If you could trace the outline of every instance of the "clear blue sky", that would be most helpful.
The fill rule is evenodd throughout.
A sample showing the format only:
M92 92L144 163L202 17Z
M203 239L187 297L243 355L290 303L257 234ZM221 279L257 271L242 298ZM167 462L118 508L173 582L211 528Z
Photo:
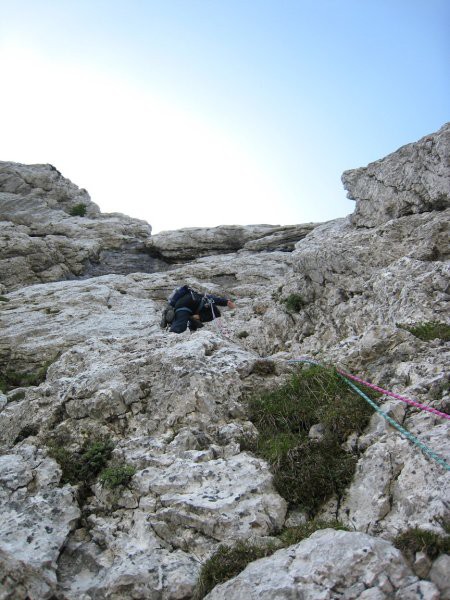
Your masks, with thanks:
M104 212L119 211L148 221L156 231L191 226L261 223L283 224L323 221L351 213L354 205L346 197L339 178L345 169L360 167L434 131L450 120L450 4L449 0L49 0L13 2L0 0L1 129L0 160L34 163L52 163L77 185L85 187Z

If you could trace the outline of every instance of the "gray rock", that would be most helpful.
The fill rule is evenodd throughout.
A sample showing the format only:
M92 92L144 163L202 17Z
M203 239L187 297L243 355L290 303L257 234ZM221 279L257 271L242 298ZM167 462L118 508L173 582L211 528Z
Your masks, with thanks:
M69 536L80 516L80 512L74 498L74 491L70 486L58 487L60 472L59 468L53 460L46 458L43 452L32 446L22 446L0 456L0 497L2 508L0 515L0 581L6 588L1 598L24 598L28 595L32 597L47 598L57 587L56 572L58 557Z
M6 598L52 598L86 600L94 598L191 598L201 565L220 545L240 539L266 545L284 525L296 526L307 518L302 511L289 511L274 488L268 464L241 449L242 437L256 438L257 430L247 419L246 397L256 391L271 389L284 382L295 367L287 361L308 355L441 410L448 410L448 344L442 340L422 341L404 328L422 322L447 321L449 272L446 229L449 211L435 210L402 216L369 228L341 219L318 226L273 226L229 227L160 234L151 250L149 225L118 215L102 215L89 203L87 217L70 217L70 206L88 196L49 167L3 165L1 200L9 216L1 224L0 291L7 301L0 301L0 372L46 374L33 384L2 390L0 397L0 455L2 502L0 555L2 592ZM412 526L424 526L441 534L439 518L448 518L449 481L445 469L404 438L377 413L362 434L354 432L342 446L359 457L355 475L342 498L333 498L322 507L318 517L343 521L354 533L327 531L252 565L234 581L223 585L230 598L298 597L329 598L333 592L344 598L434 598L446 593L448 565L442 557L432 565L429 581L420 581L388 540ZM98 436L110 438L115 445L110 465L132 465L136 471L127 485L111 489L96 480L79 496L84 503L79 511L76 486L59 487L60 469L46 454L50 442L60 439L69 452ZM237 307L194 334L169 334L159 329L160 312L170 291L184 282L200 290L235 299ZM449 463L450 451L447 421L383 396L380 407ZM180 264L146 274L139 258L167 250L166 259ZM299 295L298 313L286 307L288 295ZM262 362L273 367L263 372L255 367ZM413 567L424 576L423 560ZM102 268L121 272L101 276Z
M359 227L374 227L395 218L413 214L448 208L450 204L450 174L449 170L450 148L450 123L446 123L437 133L424 137L420 141L404 146L392 154L363 168L347 171L342 175L342 181L350 199L356 200L356 206L351 222Z
M443 554L434 561L429 574L429 579L436 585L440 592L440 596L441 600L449 600L450 596L450 556L447 554Z
M254 562L232 580L217 586L205 597L209 600L236 600L244 598L261 600L301 598L305 600L316 600L337 597L348 599L367 598L373 599L395 597L402 598L402 592L418 582L399 551L389 543L362 533L337 531L329 529L316 532L309 538L294 546L277 551L274 555ZM407 597L418 599L422 597L418 593ZM439 596L426 596L433 599ZM431 588L437 589L430 583Z
M285 226L259 225L241 226L234 225L211 228L189 228L164 232L155 235L147 241L146 245L151 255L172 262L184 262L207 256L218 254L225 254L242 250L257 252L280 251L289 252L293 250L296 242L302 239L312 231L316 225L312 224Z
M82 190L65 178L52 165L25 165L8 162L0 162L0 284L10 291L23 285L113 273L150 272L167 269L167 263L151 257L144 244L151 234L151 228L147 223L118 214L102 215L97 205L92 202L86 190ZM85 216L72 216L72 211L81 205L85 207Z

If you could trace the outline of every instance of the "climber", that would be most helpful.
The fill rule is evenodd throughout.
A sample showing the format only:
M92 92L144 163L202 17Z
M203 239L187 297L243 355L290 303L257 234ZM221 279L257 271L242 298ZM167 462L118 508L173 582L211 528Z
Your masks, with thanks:
M203 295L190 289L174 303L175 315L170 327L170 331L176 333L181 333L185 331L188 326L191 331L195 331L202 327L204 322L208 322L221 316L220 312L217 306L227 306L233 310L235 307L235 303L229 299L208 294Z

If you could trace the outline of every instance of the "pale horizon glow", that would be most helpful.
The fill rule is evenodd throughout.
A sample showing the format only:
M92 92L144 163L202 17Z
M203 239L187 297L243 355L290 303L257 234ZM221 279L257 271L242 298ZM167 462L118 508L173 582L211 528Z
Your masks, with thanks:
M162 230L230 224L289 224L324 221L350 214L355 206L346 197L339 178L343 170L363 166L439 128L448 119L443 92L450 89L444 75L445 57L437 23L446 9L441 0L431 0L428 35L437 39L429 51L443 55L431 74L428 62L417 64L418 50L394 57L397 65L403 64L405 83L411 70L427 81L410 83L424 87L421 98L411 98L408 82L386 91L381 85L384 79L390 86L400 75L388 64L393 55L368 47L362 52L368 71L380 60L383 73L362 74L338 30L330 30L343 47L316 47L308 59L301 44L306 34L297 31L289 19L289 11L312 11L309 0L280 4L255 1L254 6L264 8L267 21L251 12L233 16L234 1L217 16L211 6L208 27L200 19L206 5L196 0L190 5L199 23L175 0L180 12L163 9L160 2L148 2L152 10L133 0L124 23L119 19L124 3L114 1L95 10L84 3L66 6L45 15L35 23L32 15L23 23L11 7L6 13L6 25L0 25L0 67L2 72L0 159L28 164L51 163L78 187L85 188L103 212L119 212L150 222L154 233ZM87 16L94 17L97 10L116 19L110 28L123 34L123 47L101 21L91 21L84 46L77 37ZM44 37L46 27L60 26L67 13L74 21L73 30ZM408 26L420 29L421 14L417 2L411 0L409 14L415 17ZM174 27L185 41L174 38L166 41L158 26L167 34ZM322 8L332 9L333 0L321 0ZM272 29L269 18L279 16L280 24ZM355 8L354 0L343 0L342 5ZM225 14L227 35L219 29ZM379 95L370 105L368 99L375 89ZM405 102L422 103L420 112ZM235 29L238 41L226 36ZM410 42L425 46L427 38ZM379 6L386 11L388 4L381 0ZM406 9L408 2L396 1Z

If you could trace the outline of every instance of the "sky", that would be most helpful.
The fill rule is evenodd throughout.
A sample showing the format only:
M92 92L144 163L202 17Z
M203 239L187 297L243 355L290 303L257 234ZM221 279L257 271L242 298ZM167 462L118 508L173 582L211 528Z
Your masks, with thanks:
M150 222L154 233L186 227L212 227L224 224L294 224L325 221L351 214L355 204L347 198L340 179L342 171L363 166L437 130L450 119L450 2L446 0L120 0L0 0L0 160L29 164L50 163L81 188L85 188L103 212L119 212Z

